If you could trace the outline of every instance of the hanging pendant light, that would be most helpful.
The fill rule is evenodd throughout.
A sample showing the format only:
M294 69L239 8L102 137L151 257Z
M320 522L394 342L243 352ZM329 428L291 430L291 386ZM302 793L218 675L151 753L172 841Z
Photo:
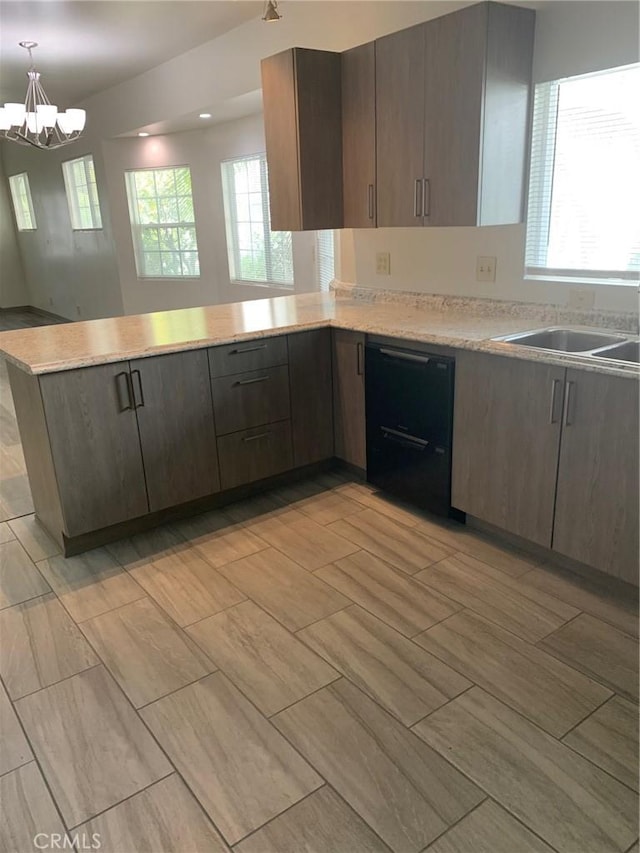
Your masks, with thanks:
M0 110L0 137L20 144L29 145L42 149L54 149L75 141L81 134L86 122L86 112L82 109L68 109L64 112L59 111L57 106L50 103L40 81L40 73L36 71L31 50L39 45L34 41L23 41L18 44L28 51L30 63L27 73L28 85L24 103L6 103Z
M266 0L263 15L261 20L268 22L274 22L280 20L282 16L279 14L277 9L278 5L277 0Z

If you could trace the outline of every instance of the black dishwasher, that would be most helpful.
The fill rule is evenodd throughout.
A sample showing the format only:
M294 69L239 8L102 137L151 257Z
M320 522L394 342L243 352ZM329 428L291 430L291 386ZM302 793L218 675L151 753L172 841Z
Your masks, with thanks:
M368 343L366 348L365 390L366 394L367 476L369 482L420 507L442 515L464 518L463 514L451 508L451 458L455 359L444 356L410 350L403 347Z

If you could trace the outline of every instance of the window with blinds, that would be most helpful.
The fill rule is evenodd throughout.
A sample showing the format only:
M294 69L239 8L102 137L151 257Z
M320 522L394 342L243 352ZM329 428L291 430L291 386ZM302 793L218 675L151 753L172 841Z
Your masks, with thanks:
M335 247L334 243L335 233L333 230L316 231L315 261L316 259L316 283L319 290L328 291L331 283L335 277Z
M93 230L102 228L102 223L93 158L90 154L86 156L61 163L62 167L71 222L72 230Z
M271 232L270 219L266 154L262 154L225 161L221 164L230 277L232 281L259 284L269 284L293 289L294 278L293 271L292 237L290 232Z
M526 275L537 276L636 283L640 280L640 218L638 214L638 189L640 185L640 64L537 85L535 95L526 242Z
M18 231L36 230L36 222L34 213L28 177L27 173L21 173L9 177L9 185L16 222Z

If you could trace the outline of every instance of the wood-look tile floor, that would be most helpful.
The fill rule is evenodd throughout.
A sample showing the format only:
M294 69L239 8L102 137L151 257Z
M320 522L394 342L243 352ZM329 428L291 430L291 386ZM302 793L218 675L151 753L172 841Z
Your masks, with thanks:
M637 595L633 589L595 577L577 576L460 526L421 514L341 475L328 474L65 561L24 502L9 505L0 493L0 742L0 851L34 853L37 833L68 833L67 844L88 845L97 832L103 853L528 853L623 853L638 850L638 740ZM11 404L0 368L0 475L21 476Z

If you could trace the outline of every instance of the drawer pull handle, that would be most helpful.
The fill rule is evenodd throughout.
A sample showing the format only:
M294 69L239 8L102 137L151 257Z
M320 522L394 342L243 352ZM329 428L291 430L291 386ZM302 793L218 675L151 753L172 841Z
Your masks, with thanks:
M357 362L356 371L358 376L364 376L364 346L362 342L358 342L356 348Z
M381 426L380 428L384 439L392 441L406 447L417 450L422 451L428 446L429 442L409 434L403 433L394 429Z
M267 348L267 344L257 345L258 346L249 347L241 349L235 349L230 351L231 355L248 353L265 349Z
M133 394L134 398L134 408L144 407L145 403L142 384L141 379L141 375L139 370L135 369L136 370L131 371L131 375L136 377L140 396L140 400L139 404L136 400L135 389Z
M427 363L431 360L428 356L424 356L385 348L380 348L379 352L383 355L385 355L389 357L422 363Z
M264 438L268 437L272 434L270 430L262 433L252 436L242 438L243 443L250 442L258 440Z
M430 180L426 177L423 181L423 203L424 215L427 219L430 215L430 205L431 199L430 184Z
M557 379L552 380L551 399L550 404L549 423L554 424L558 422L558 420L556 417L556 396L558 387L561 383L561 380Z
M122 412L133 409L131 377L127 371L122 371L115 375L116 391L120 412ZM123 376L125 380L126 395L128 402L126 405L123 403L122 388L121 380Z
M572 390L575 383L572 381L567 381L566 386L564 421L565 428L573 425L573 404L572 406L573 399Z
M369 183L368 188L368 217L371 221L374 219L374 185Z
M243 380L239 380L234 383L235 386L241 386L253 384L258 383L269 380L272 377L268 376L264 376L250 379Z
M423 180L419 178L415 180L414 191L414 217L423 217Z

